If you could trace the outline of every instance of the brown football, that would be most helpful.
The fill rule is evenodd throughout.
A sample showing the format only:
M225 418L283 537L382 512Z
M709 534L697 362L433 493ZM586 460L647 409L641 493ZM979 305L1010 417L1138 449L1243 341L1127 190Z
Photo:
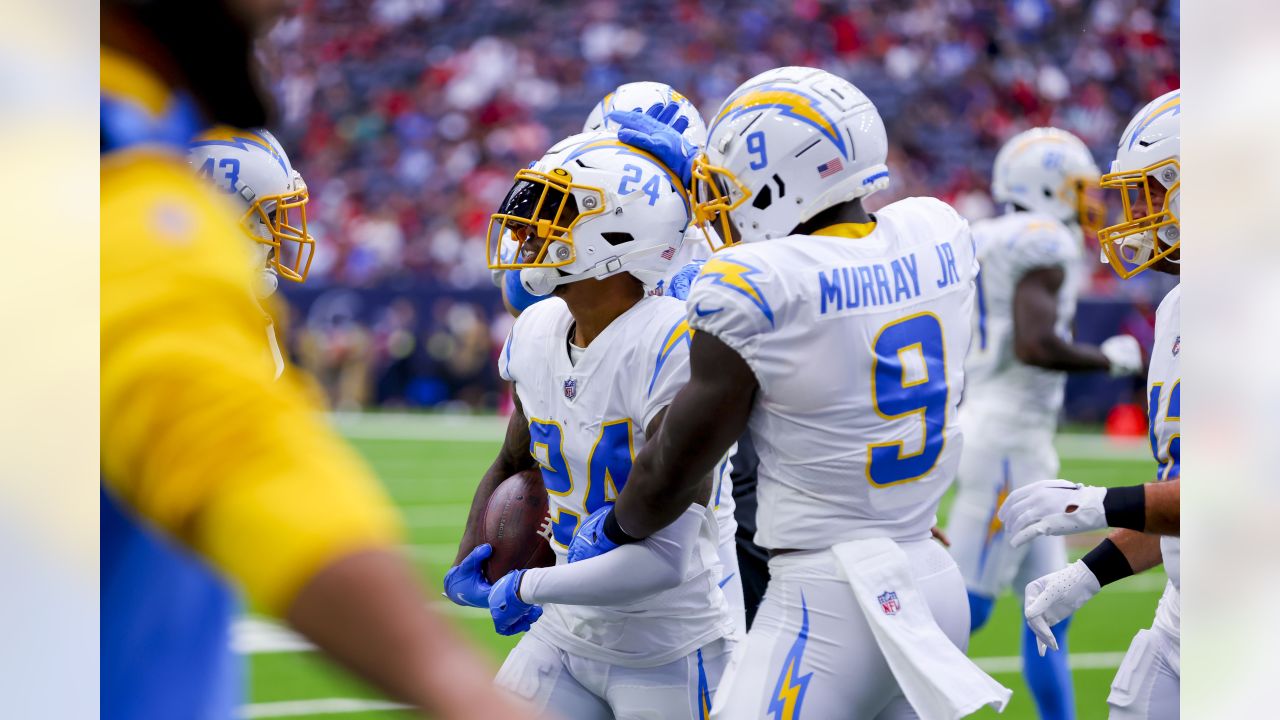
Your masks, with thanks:
M492 546L492 554L485 562L483 570L489 582L495 582L512 570L555 565L556 557L548 541L540 532L548 513L548 500L539 469L523 470L502 482L489 498L482 520L483 540Z

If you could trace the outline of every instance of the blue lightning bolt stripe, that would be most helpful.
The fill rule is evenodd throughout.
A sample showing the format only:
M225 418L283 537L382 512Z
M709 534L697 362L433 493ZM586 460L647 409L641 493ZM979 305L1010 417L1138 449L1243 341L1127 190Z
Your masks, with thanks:
M1132 134L1128 143L1128 148L1132 148L1140 134L1158 118L1166 113L1171 112L1175 114L1180 114L1180 91L1167 101L1154 109L1145 116L1138 124Z
M768 320L771 326L775 325L774 313L758 286L749 278L753 275L760 274L761 270L741 261L724 258L713 258L704 265L695 283L709 280L714 284L728 288L750 299Z
M802 620L800 629L796 639L786 657L776 685L772 700L767 712L773 715L773 720L799 720L804 696L813 673L800 675L800 668L809 633L809 620L805 598L802 591Z
M648 389L648 395L651 393L665 363L682 340L689 347L693 331L688 326L687 320L681 319L669 329L659 350L655 367Z
M277 161L280 166L287 174L290 170L283 158L267 140L252 130L245 131L223 126L214 128L200 135L198 139L190 143L190 147L217 146L231 147L246 151L252 147L266 152Z
M821 108L819 99L792 88L766 85L750 89L727 101L708 131L708 137L712 136L717 126L724 120L730 120L745 113L768 108L782 109L783 114L800 121L814 128L835 145L845 159L850 159L844 138L834 122Z

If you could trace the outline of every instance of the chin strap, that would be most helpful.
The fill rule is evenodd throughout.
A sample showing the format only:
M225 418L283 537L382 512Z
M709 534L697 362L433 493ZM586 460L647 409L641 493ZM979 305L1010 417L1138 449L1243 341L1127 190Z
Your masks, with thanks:
M542 296L551 294L555 287L588 279L599 279L628 270L628 265L660 254L667 249L661 246L650 246L605 259L588 268L582 272L571 275L561 273L557 268L541 267L520 269L520 280L523 287L532 294Z

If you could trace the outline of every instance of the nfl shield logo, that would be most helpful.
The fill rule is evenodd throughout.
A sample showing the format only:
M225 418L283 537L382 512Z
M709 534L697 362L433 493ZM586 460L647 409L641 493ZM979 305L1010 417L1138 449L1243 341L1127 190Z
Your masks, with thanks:
M576 378L567 378L563 384L563 389L564 395L568 400L572 400L576 397L578 384Z
M1177 356L1180 351L1180 334L1175 339L1172 348L1172 355Z
M895 591L887 591L877 597L883 612L887 615L895 615L900 609L900 604Z

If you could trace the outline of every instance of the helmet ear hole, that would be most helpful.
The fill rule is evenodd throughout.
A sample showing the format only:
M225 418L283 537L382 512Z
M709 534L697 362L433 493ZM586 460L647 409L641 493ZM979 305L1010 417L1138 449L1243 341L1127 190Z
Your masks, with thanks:
M601 237L612 246L615 246L632 242L635 238L631 233L623 232L606 232L601 234Z
M770 186L766 184L761 190L756 193L752 206L758 210L763 210L769 207L772 202L772 191Z

